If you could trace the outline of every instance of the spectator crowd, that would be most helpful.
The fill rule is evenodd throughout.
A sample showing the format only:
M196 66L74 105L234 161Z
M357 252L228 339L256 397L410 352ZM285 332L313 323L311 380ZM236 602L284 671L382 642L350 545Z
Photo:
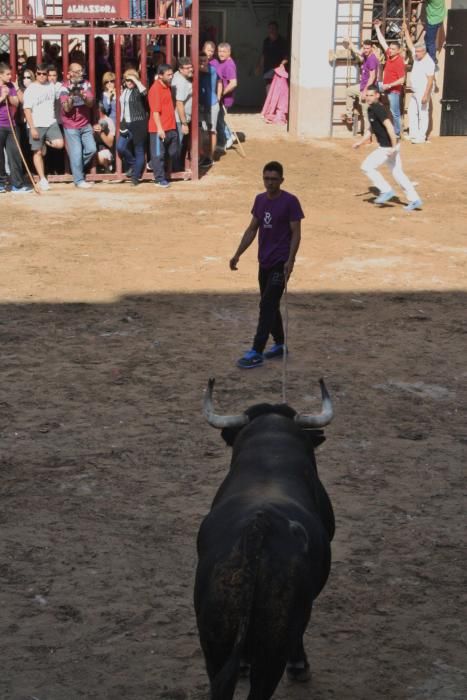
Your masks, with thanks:
M123 47L124 69L120 89L116 84L116 76L109 59L107 42L101 37L95 37L95 70L97 91L93 89L85 74L86 64L80 41L74 39L69 48L70 62L65 76L61 80L60 46L44 41L42 62L36 63L24 51L18 52L17 81L12 81L12 68L6 60L0 62L0 192L28 193L34 189L24 176L19 145L27 165L37 176L39 189L46 192L50 187L48 175L62 175L68 166L77 189L88 189L93 186L85 174L92 168L99 173L114 172L116 153L122 159L124 175L134 187L139 185L146 170L152 171L156 186L169 188L171 173L185 171L190 154L194 71L191 57L178 57L176 72L158 44L149 45L150 53L145 71L141 71L141 54L135 59L126 55ZM219 156L233 145L233 137L224 117L234 103L237 84L237 71L229 44L207 41L201 49L199 58L200 168L210 168ZM142 82L140 74L146 75L147 85Z

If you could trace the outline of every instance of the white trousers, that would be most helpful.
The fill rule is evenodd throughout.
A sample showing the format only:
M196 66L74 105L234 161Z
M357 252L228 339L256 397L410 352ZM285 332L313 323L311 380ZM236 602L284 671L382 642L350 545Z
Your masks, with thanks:
M429 101L423 105L422 102L422 94L417 94L415 93L411 95L408 109L409 121L409 135L410 139L418 140L422 141L426 140L426 135L428 130L429 120Z
M395 181L402 187L409 202L420 199L412 183L403 171L400 153L400 144L395 153L390 154L391 148L387 148L379 147L369 155L361 165L362 170L381 193L387 193L393 189L377 169L382 165L386 164L390 170Z

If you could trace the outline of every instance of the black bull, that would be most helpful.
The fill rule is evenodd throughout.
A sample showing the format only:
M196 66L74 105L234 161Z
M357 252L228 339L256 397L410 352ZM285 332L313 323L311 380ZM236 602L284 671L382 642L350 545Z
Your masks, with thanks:
M331 559L330 543L334 534L334 516L330 501L317 473L314 449L325 439L321 428L332 420L332 406L325 385L321 382L323 409L319 416L301 416L286 405L256 405L240 416L216 416L212 408L212 392L215 381L211 379L205 401L205 413L212 426L223 428L222 437L233 449L230 471L215 496L210 512L201 524L197 543L199 560L197 569L194 598L198 627L211 687L211 700L232 700L241 666L249 670L250 684L249 700L267 700L271 698L287 666L288 676L302 681L308 677L308 664L303 645L303 636L310 618L313 602L323 588L329 575Z

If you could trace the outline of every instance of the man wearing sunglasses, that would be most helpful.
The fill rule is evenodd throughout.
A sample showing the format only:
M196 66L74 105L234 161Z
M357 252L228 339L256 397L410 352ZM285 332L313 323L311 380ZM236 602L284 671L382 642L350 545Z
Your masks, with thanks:
M60 99L62 106L62 120L69 159L75 186L81 189L89 189L92 185L85 178L85 171L97 150L91 120L91 109L94 104L94 96L92 92L90 83L85 80L83 70L80 64L72 63L69 68L68 79L63 85L60 95Z
M34 165L39 178L39 188L44 191L50 188L45 173L43 151L45 145L58 149L64 148L63 138L55 116L55 101L60 87L48 82L48 65L44 63L39 63L36 70L36 80L25 89L23 106L25 116L29 129L29 137L33 158Z

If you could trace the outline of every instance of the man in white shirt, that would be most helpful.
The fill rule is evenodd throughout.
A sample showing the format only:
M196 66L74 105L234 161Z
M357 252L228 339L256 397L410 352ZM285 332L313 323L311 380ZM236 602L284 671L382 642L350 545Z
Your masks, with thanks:
M185 160L188 147L188 139L192 114L193 71L193 65L191 59L186 57L181 57L178 62L179 66L179 70L174 74L171 85L172 92L175 105L175 115L179 141L179 150L178 165L174 166L176 170L185 170Z
M55 102L58 91L58 86L48 82L48 65L40 62L36 70L36 81L27 88L24 94L24 101L23 105L25 117L29 128L29 137L31 148L33 152L33 162L40 179L39 184L40 189L44 191L49 189L50 187L45 175L44 164L42 150L45 145L60 149L64 146L63 137L55 117Z
M412 91L408 108L409 120L409 139L412 143L417 144L426 143L426 139L429 123L429 108L432 88L434 83L435 63L427 51L425 43L418 43L414 46L410 34L406 25L403 26L407 45L414 59L412 70L410 74L410 83Z

